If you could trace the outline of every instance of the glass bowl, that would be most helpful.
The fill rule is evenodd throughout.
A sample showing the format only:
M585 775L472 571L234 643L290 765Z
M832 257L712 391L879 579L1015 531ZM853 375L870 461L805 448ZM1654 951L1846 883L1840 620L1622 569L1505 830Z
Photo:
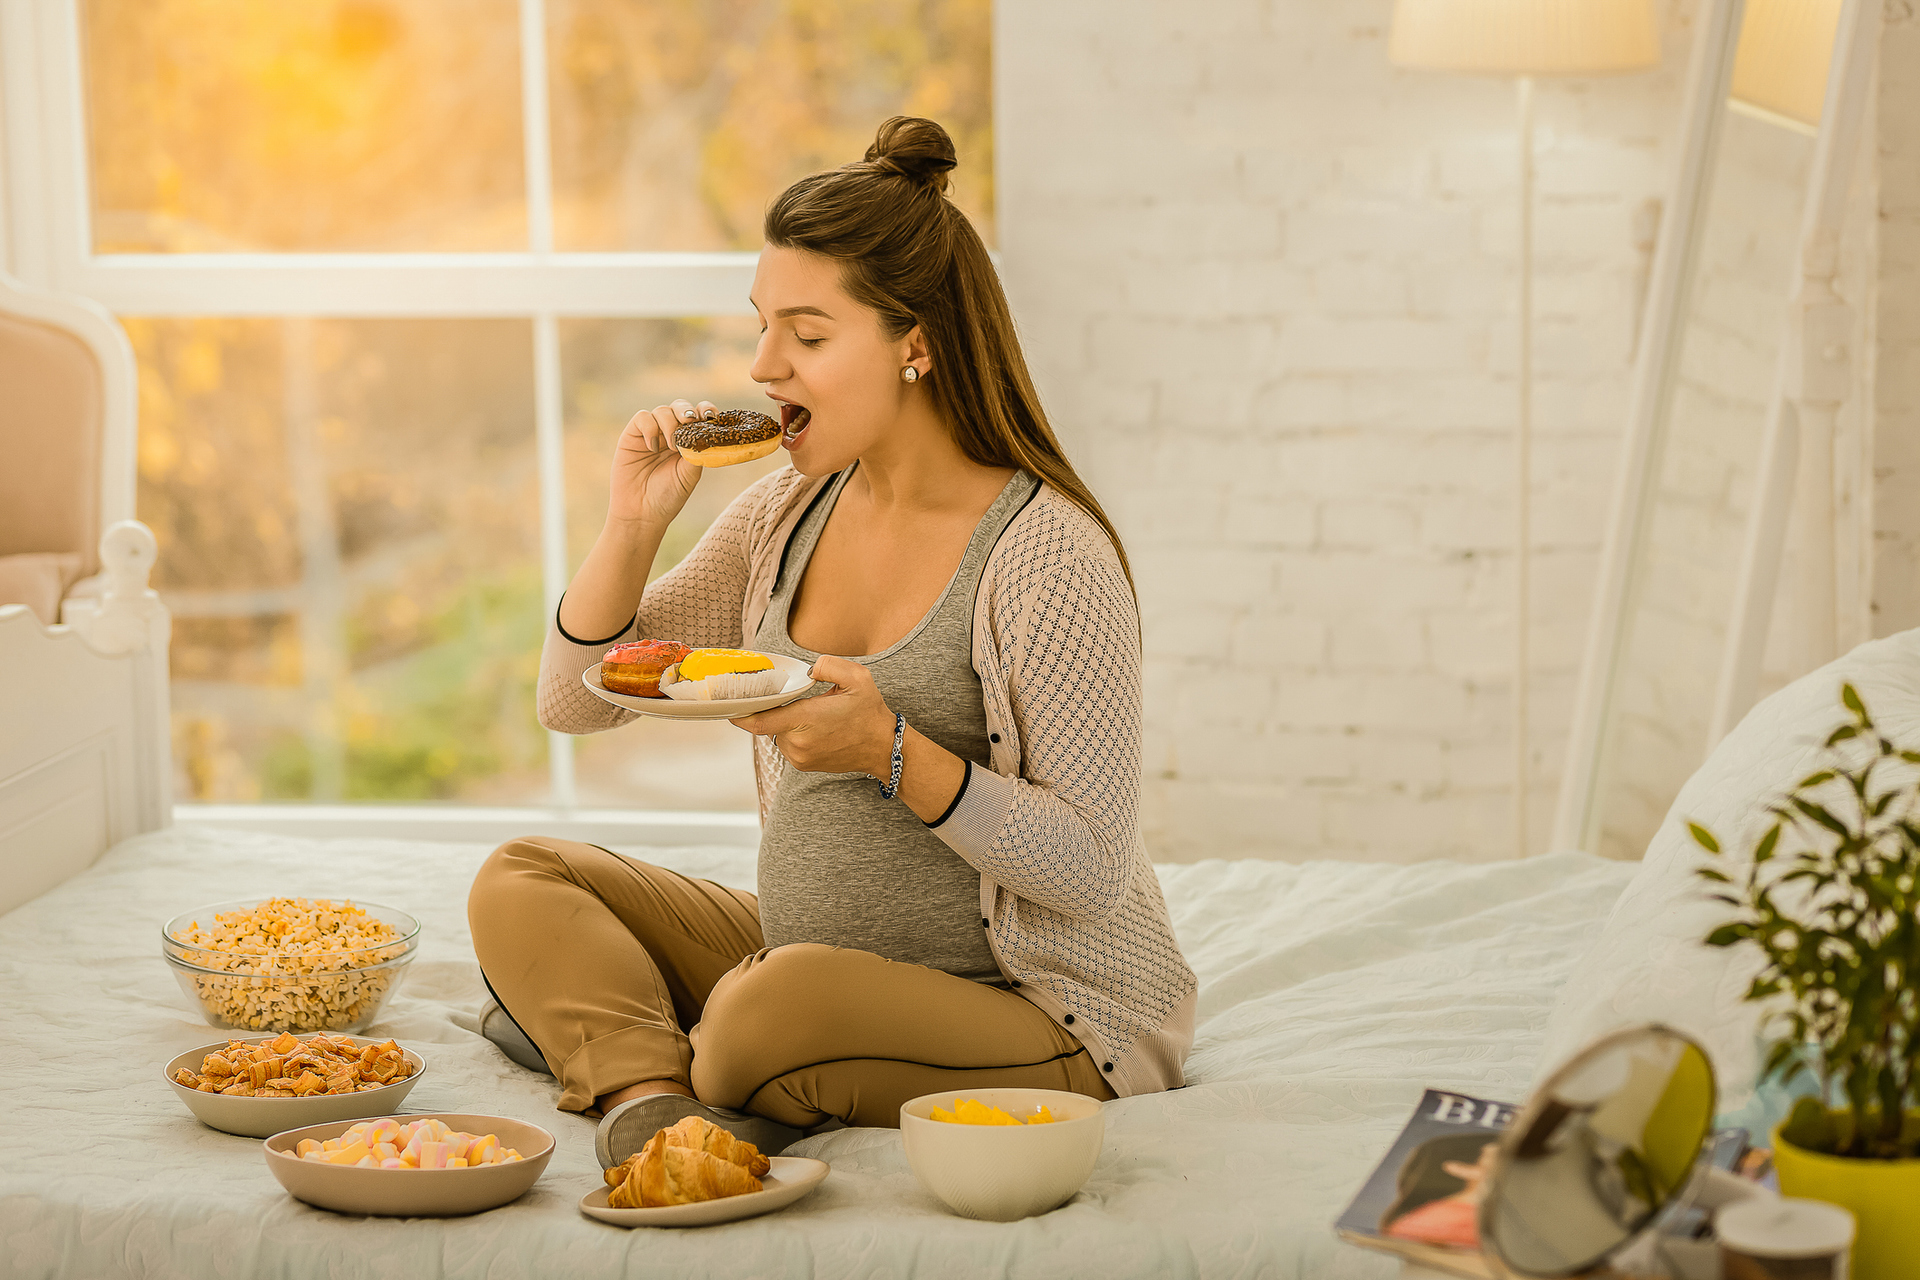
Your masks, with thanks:
M183 991L199 1007L209 1024L225 1030L308 1033L326 1031L360 1034L374 1023L417 953L420 929L417 920L405 912L371 903L354 903L368 915L393 926L396 937L365 947L311 954L277 948L249 953L227 952L185 942L176 936L196 921L207 924L218 914L250 911L261 904L257 899L213 904L176 916L163 927L162 954Z

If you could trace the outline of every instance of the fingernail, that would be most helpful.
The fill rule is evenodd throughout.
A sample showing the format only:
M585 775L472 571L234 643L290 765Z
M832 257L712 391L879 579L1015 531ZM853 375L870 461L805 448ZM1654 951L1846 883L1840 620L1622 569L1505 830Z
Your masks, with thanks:
M701 418L710 420L716 416L716 410L710 408L701 410Z

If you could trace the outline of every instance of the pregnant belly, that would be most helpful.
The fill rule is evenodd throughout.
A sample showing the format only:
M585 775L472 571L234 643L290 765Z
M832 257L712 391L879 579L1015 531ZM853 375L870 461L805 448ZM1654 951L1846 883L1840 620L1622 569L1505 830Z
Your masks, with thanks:
M812 775L787 769L763 828L758 871L759 908L766 945L813 942L868 951L899 962L918 964L969 978L994 980L1000 976L979 921L980 875L899 802L880 799L876 784L861 775Z

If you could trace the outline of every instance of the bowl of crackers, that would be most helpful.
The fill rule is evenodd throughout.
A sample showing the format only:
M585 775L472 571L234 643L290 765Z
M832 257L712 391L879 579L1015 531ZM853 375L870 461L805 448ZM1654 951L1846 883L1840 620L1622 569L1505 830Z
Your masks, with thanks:
M224 1132L263 1138L295 1128L394 1114L427 1069L423 1057L392 1042L356 1041L352 1036L319 1034L304 1038L284 1032L276 1036L232 1039L202 1046L177 1056L162 1069L172 1090L202 1123Z
M373 1024L417 953L421 929L413 915L377 904L328 899L276 898L211 904L174 917L163 926L162 953L182 989L214 1027L245 1032L361 1033Z

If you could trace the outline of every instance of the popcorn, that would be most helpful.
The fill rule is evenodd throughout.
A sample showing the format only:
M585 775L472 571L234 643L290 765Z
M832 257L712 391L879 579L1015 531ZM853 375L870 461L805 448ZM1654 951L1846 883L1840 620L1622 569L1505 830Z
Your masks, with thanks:
M181 1067L172 1078L182 1086L204 1092L261 1097L301 1097L369 1091L409 1078L416 1070L394 1040L358 1046L351 1038L316 1035L305 1041L285 1032L275 1039L254 1045L231 1039L225 1049L205 1056L199 1074ZM401 1127L393 1123L391 1133L397 1136Z
M503 1148L496 1134L475 1135L454 1131L437 1119L427 1118L402 1125L390 1117L353 1125L338 1138L318 1141L303 1138L292 1153L276 1152L290 1158L355 1167L390 1169L450 1169L489 1166L522 1161L517 1149Z
M176 958L196 967L220 973L187 973L198 1000L219 1025L250 1029L337 1029L358 1025L377 1009L396 978L392 971L359 972L405 955L408 949L399 931L350 901L273 898L248 910L217 913L209 926L196 920L168 935L179 948Z

